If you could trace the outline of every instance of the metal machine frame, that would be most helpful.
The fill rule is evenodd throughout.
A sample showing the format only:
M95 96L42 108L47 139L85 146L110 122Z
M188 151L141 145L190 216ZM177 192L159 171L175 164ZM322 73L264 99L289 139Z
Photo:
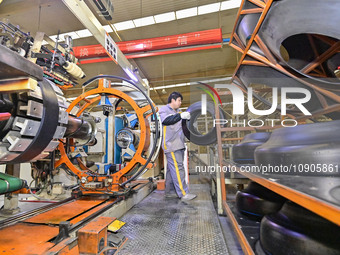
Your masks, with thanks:
M233 84L245 89L245 86L238 75L238 70L243 66L248 66L269 67L285 75L290 78L298 81L310 88L315 92L319 101L323 108L313 112L311 116L302 116L290 114L288 116L297 120L300 122L311 118L330 113L340 111L340 97L336 88L328 89L311 83L303 79L287 68L280 64L272 53L264 43L259 35L259 31L274 2L273 0L243 0L239 9L236 22L231 37L230 46L239 51L242 55L233 75ZM315 184L312 178L304 177L305 183L301 186L293 184L297 181L293 176L280 179L271 179L268 177L253 173L249 173L238 170L238 173L290 200L302 206L339 226L340 226L340 206L318 197L308 190L309 185ZM224 172L220 172L217 177L219 181L218 185L218 190L220 205L230 220L237 237L245 254L250 255L256 254L247 239L246 234L243 230L233 208L233 201L227 197L226 185L229 180L225 178ZM329 46L329 49L320 55L316 52L317 57L303 68L301 72L306 75L325 78L327 76L321 65L332 56L340 51L340 43L325 36L315 36ZM263 127L259 128L241 127L224 128L217 124L218 150L219 162L222 167L233 163L223 159L222 150L222 141L232 141L233 138L222 138L222 133L229 131L250 131L271 130L278 127ZM259 14L259 18L245 45L236 31L242 15ZM262 51L263 55L255 51L251 46L255 45ZM326 182L336 186L337 182L326 179ZM336 103L329 105L325 100L332 99ZM313 37L308 38L314 46ZM239 140L238 137L233 140ZM321 70L317 69L319 66Z

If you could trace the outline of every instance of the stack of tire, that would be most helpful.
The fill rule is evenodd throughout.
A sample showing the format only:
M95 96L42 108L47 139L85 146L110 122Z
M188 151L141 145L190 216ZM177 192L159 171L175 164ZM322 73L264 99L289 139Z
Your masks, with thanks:
M239 67L232 82L246 89L254 84L261 84L267 87L275 87L279 88L290 87L299 87L309 90L311 94L311 99L303 105L312 113L322 110L326 107L338 105L337 98L340 94L338 89L340 81L334 72L339 66L340 53L336 50L332 51L340 39L340 29L338 25L340 21L338 13L340 2L336 0L326 0L322 1L314 0L282 0L273 2L256 35L258 40L252 43L245 59L251 61L245 61ZM259 7L252 1L244 1L242 8L244 12L240 16L236 24L235 31L239 39L232 38L232 44L239 49L245 49L260 18L260 14L252 11ZM272 65L264 65L252 64L256 55L266 58ZM340 119L340 111L327 112L327 116L333 119ZM255 93L255 97L267 105L271 106L271 102ZM314 61L322 62L313 71L309 64ZM322 93L322 98L315 88L319 88L329 93ZM264 52L259 45L260 40L269 53ZM292 114L300 113L299 109L290 109ZM291 95L296 98L299 94ZM276 68L278 63L281 68Z
M255 149L255 162L257 165L278 166L297 166L284 174L298 175L303 176L329 176L340 177L340 135L340 120L335 121L325 122L301 125L288 128L281 128L273 131L267 142ZM302 166L307 166L302 168Z
M277 88L296 87L308 89L311 93L311 99L303 105L312 113L317 113L329 108L325 115L334 120L340 119L340 111L330 109L339 103L338 98L340 94L339 86L340 82L335 73L340 63L340 54L338 50L331 50L339 44L340 35L339 16L340 1L334 0L319 1L315 0L281 0L272 2L270 9L264 18L256 35L257 40L252 43L245 59L234 75L233 83L246 89L254 84ZM256 148L255 153L255 164L265 166L307 166L308 171L304 168L289 172L271 172L270 175L278 178L288 174L300 176L300 178L315 178L319 183L320 191L324 194L331 194L332 185L325 185L330 179L337 184L340 176L339 166L340 162L340 120L331 122L295 126L297 127L274 130L267 142ZM339 227L302 207L289 201L285 202L281 209L275 212L259 211L260 205L254 197L261 197L262 193L255 189L252 184L247 189L238 195L238 208L243 214L258 213L258 217L265 214L261 222L260 241L257 245L256 250L258 254L270 254L274 255L289 254L340 254L340 231ZM233 39L231 43L241 49L247 48L248 39L255 34L254 29L261 15L246 9L257 9L254 1L243 1L242 9L247 10L242 13L235 28L239 40ZM270 107L272 102L256 93L253 96ZM297 109L290 108L290 113L294 115L302 113ZM313 62L319 62L316 68L311 68ZM243 158L234 153L241 161L233 160L240 164ZM260 44L264 45L268 52L264 52ZM267 60L265 64L261 65L263 58ZM291 98L298 98L292 93ZM269 206L264 201L262 205Z
M285 174L300 176L313 176L321 182L327 177L339 178L340 174L337 170L340 165L340 139L339 135L340 129L340 121L332 121L319 123L300 125L295 127L278 129L274 131L268 141L255 149L255 162L257 165L280 166L299 165L310 166L302 171L285 172ZM340 227L302 207L288 200L278 212L265 215L262 219L260 227L260 242L255 249L259 250L263 249L266 254L340 254ZM283 175L281 173L270 172L270 176ZM322 192L330 193L327 187L323 187ZM318 168L318 165L326 165L334 167Z
M304 208L292 202L287 201L279 212L264 216L261 222L260 229L260 243L257 243L256 251L260 251L264 250L266 254L279 255L295 254L298 255L310 254L331 255L340 255L340 227L332 223Z
M268 189L260 185L255 182L251 182L244 191L238 191L236 195L236 205L238 210L242 213L255 220L260 220L264 215L278 211L282 206L285 201L285 199ZM253 133L246 135L240 143L233 146L233 162L240 164L255 164L255 159L254 155L256 148L264 144L270 137L271 133L267 132L263 132L259 133Z
M320 254L340 255L340 227L332 223L310 211L282 197L268 189L252 181L246 189L237 193L236 198L236 205L238 210L252 220L261 220L260 227L260 239L256 244L255 250L258 255L266 255L264 254L278 255L297 254L295 255Z
M286 200L275 193L256 183L252 182L245 190L237 193L236 200L236 204L238 209L241 213L258 220L261 219L260 232L260 240L256 245L256 252L259 254L300 254L340 254L340 227L334 224L304 208L290 201ZM319 171L317 167L311 171L287 172L287 174L302 176L314 176L322 181L322 177L329 177L338 178L340 175L337 170L340 165L340 138L338 134L340 133L340 121L333 121L319 123L300 125L295 127L278 129L274 131L266 142L255 148L254 159L256 165L280 166L299 165L307 165L311 166L319 164L333 165L333 169L328 167ZM270 176L281 175L284 173L270 172ZM242 141L243 145L248 143ZM236 155L239 155L236 148ZM240 145L235 148L244 146Z
M255 163L254 154L256 148L261 145L265 143L269 138L271 133L267 132L262 132L258 133L255 133L247 134L239 144L234 145L232 150L233 160L235 163L242 164L253 164Z
M236 195L236 205L238 210L243 214L254 220L261 220L265 215L279 211L283 205L286 199L272 191L266 188L255 182L250 182L246 189L242 191L238 191Z

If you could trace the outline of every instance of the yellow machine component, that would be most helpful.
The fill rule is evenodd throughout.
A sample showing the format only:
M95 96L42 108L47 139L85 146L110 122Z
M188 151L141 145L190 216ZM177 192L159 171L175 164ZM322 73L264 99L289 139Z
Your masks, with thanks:
M116 232L122 227L126 224L125 222L117 220L116 220L108 226L108 230L112 232Z
M1 91L3 93L8 93L17 92L15 93L21 92L34 91L37 87L37 81L31 78L22 78L24 79L10 80L5 80L0 82L1 88L0 92Z

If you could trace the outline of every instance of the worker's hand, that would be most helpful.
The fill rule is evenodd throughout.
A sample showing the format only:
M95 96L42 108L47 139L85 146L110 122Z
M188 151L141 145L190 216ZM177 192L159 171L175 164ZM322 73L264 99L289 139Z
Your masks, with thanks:
M180 114L181 118L181 119L185 119L190 120L190 112L183 112Z

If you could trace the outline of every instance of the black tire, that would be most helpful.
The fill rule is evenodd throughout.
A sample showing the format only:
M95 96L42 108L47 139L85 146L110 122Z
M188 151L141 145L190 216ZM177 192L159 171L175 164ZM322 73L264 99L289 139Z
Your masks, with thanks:
M213 127L207 134L203 135L199 132L195 126L195 123L197 119L201 114L202 103L200 102L196 102L188 107L187 111L191 113L191 117L189 121L186 120L182 120L182 126L183 132L186 138L191 142L198 145L208 145L216 143L217 140L216 127ZM210 102L207 102L207 112L209 112L213 118L214 119L216 119L215 108L214 104ZM225 117L223 110L220 107L219 110L220 119L224 119Z
M255 149L255 161L256 165L277 166L284 166L292 171L283 173L285 174L307 176L340 176L339 170L340 164L340 139L339 135L340 131L340 120L334 121L302 125L294 127L282 128L273 131L268 141ZM310 166L309 172L302 166ZM272 175L276 172L270 172Z
M284 41L292 36L306 33L322 35L334 38L340 40L340 26L339 28L340 16L337 14L340 7L340 2L336 0L327 0L323 1L313 0L285 0L283 1L274 1L266 17L263 22L258 34L262 38L264 42L271 51L278 59L281 63L285 63L285 60L281 57L280 46Z
M271 133L267 132L262 132L260 133L255 133L247 134L239 144L235 144L232 149L233 161L240 164L254 164L255 162L254 153L256 148L261 145L265 143L269 138Z
M305 88L311 92L311 99L303 105L311 112L317 112L323 109L324 103L314 91L314 87L323 88L339 96L339 89L340 80L335 76L334 72L338 66L340 54L336 53L321 65L327 77L319 77L307 74L303 71L305 66L313 61L320 55L327 51L331 46L318 37L327 37L331 40L336 41L340 39L340 33L338 9L340 8L340 2L336 0L327 0L323 1L313 0L283 0L273 2L257 34L276 59L278 63L297 79L295 79L282 72L270 67L262 67L245 64L241 65L236 75L241 80L245 87L249 87L252 84L262 84L271 87L283 88L288 86ZM247 14L240 17L235 30L242 42L245 43L249 35L253 33L254 23L257 17L253 14ZM266 56L254 41L251 46L251 50L263 56ZM325 96L326 104L330 107L334 106L338 103L330 96ZM329 118L336 119L340 119L340 111L335 111L326 114ZM234 38L233 43L238 45L238 43ZM259 99L266 104L269 104L263 99ZM253 59L248 56L246 59ZM242 9L246 9L245 5Z
M262 247L268 254L279 255L293 254L300 255L315 254L340 255L340 227L334 224L298 205L288 201L284 205L280 211L274 214L267 215L262 219L260 227L260 239Z
M267 214L276 212L280 210L286 199L266 188L254 182L251 182L246 189L242 191L238 191L236 195L236 205L238 210L243 214L248 216L248 217L256 220L260 220L263 216Z

